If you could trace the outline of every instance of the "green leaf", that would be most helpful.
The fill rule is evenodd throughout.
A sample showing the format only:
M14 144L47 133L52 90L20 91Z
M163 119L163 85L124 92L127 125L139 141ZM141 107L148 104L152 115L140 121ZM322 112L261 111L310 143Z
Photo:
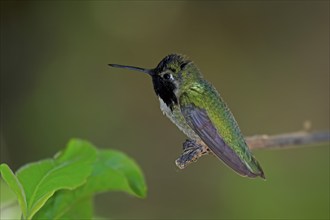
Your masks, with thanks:
M73 189L85 183L86 179L90 174L92 170L92 165L96 158L96 150L94 146L87 142L76 139L70 141L66 149L55 156L55 159L48 159L33 163L28 164L18 170L16 174L24 189L26 196L27 207L26 218L31 219L35 214L57 190L64 189Z
M3 181L1 177L0 184L0 219L20 219L22 215L21 209L18 202L16 194L11 189L8 184L4 181Z
M72 206L70 208L62 217L61 215L61 219L92 219L93 215L93 200L92 196L86 196L88 197L83 197L81 198Z
M138 197L142 198L146 197L147 190L143 174L141 170L134 160L129 157L123 153L118 151L112 150L99 150L98 154L98 158L94 166L93 171L86 184L80 189L85 193L110 191L118 191L118 190L126 192Z
M68 214L66 213L72 213L74 209L80 210L84 207L77 208L82 200L88 197L91 198L96 193L108 191L123 191L141 198L146 197L146 186L142 172L136 163L122 152L111 150L100 150L97 154L97 159L94 164L92 173L88 178L85 184L74 190L61 190L55 193L54 195L36 215L36 219L57 219L62 218ZM80 218L89 218L89 216L80 216Z
M23 215L25 217L27 214L27 206L25 194L24 190L20 182L11 170L7 164L1 164L0 166L0 170L2 177L11 189L16 195Z
M0 181L0 206L8 204L6 203L11 203L16 202L18 206L17 200L17 197L15 193L11 189L5 181L1 178ZM0 174L1 172L1 166L0 168Z
M92 203L94 194L107 191L123 191L138 197L142 198L146 196L146 186L143 175L140 169L133 159L118 151L110 150L103 150L97 151L95 147L88 142L75 139L70 141L66 149L55 156L55 159L47 159L25 165L16 172L16 176L5 163L0 166L0 170L3 178L16 195L22 210L23 219L42 218L52 219L65 218L69 219L78 218L84 218L91 219L93 215L93 208Z
M33 219L67 219L65 218L72 219L91 219L93 215L93 195L86 196L82 196L76 193L76 190L59 190L48 200L44 207L37 212Z

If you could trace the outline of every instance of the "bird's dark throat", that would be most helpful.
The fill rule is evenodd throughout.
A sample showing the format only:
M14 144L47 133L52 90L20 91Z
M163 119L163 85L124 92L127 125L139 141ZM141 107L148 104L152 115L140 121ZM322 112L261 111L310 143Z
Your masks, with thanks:
M165 80L160 77L156 75L152 77L152 78L154 89L156 93L172 111L174 106L178 104L178 101L176 96L174 92L176 88L175 84L173 82Z

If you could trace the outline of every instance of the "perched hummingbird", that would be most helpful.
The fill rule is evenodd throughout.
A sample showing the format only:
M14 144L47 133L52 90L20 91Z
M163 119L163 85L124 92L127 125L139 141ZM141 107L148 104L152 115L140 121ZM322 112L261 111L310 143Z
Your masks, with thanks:
M212 153L240 175L254 178L258 176L265 178L263 171L261 167L250 151L248 147L233 115L215 88L208 82L203 77L200 71L193 62L178 54L171 54L162 59L157 67L152 69L148 69L137 67L114 64L109 64L111 67L122 68L144 72L151 76L155 92L159 99L162 112L183 132L189 137L183 144L183 154L176 160L176 164L181 170L189 164L205 154Z

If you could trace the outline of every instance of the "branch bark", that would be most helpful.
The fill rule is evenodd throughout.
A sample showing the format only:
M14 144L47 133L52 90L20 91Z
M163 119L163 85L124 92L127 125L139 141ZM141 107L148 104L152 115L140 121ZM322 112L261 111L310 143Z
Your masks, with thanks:
M246 142L250 149L275 148L279 148L296 147L304 145L325 143L330 141L330 132L328 131L324 131L309 133L311 132L302 131L300 132L289 133L277 135L268 136L270 135L258 135L247 137L246 138Z

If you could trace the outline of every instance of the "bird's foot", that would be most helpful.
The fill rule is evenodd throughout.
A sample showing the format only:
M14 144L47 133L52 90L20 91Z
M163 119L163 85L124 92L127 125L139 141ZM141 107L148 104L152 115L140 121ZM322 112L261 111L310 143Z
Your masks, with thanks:
M197 161L197 159L209 153L209 150L207 146L201 142L199 143L195 141L187 139L183 144L183 151L181 155L175 162L177 166L181 169L183 169L191 163Z

